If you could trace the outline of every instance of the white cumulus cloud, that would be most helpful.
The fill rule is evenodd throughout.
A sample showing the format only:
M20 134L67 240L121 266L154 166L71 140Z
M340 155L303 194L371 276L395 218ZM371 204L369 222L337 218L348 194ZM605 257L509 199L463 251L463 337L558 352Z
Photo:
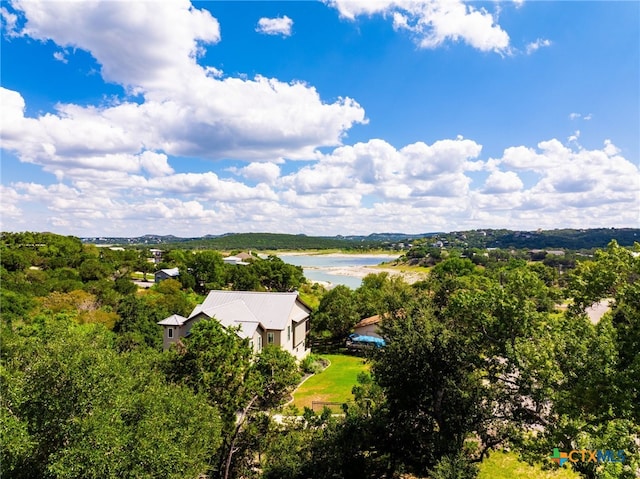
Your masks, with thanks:
M290 37L293 24L293 20L285 15L281 17L271 18L264 17L259 19L258 24L256 28L256 32L268 35L279 35L285 37Z
M173 155L206 157L211 159L228 158L275 160L281 158L314 158L318 147L339 145L346 131L354 124L367 122L363 108L352 98L338 98L329 103L323 101L316 89L300 82L286 82L260 76L250 79L241 76L227 77L213 65L198 64L205 47L221 40L218 21L207 11L195 8L186 0L167 2L124 2L102 1L70 2L39 2L18 0L11 5L27 20L20 34L43 41L50 40L63 48L79 48L87 51L99 62L103 78L141 95L144 101L92 106L59 104L56 112L33 118L20 118L21 140L7 143L25 162L52 156L53 149L59 157L79 155L82 150L136 154L145 149ZM23 107L12 110L13 116L25 111ZM49 151L41 151L46 143Z
M483 193L488 194L498 194L514 192L522 189L524 185L517 173L510 171L505 172L499 171L493 171L484 183Z
M194 8L188 0L176 0L169 2L123 2L94 0L63 2L16 0L11 5L23 13L27 20L21 34L43 41L52 40L60 46L84 49L92 54L101 66L101 73L105 80L135 87L150 87L161 77L181 78L183 74L189 75L195 66L194 60L200 52L203 44L217 43L220 39L220 30L218 22L207 10Z
M250 180L266 183L273 183L280 175L280 167L274 163L264 162L254 162L256 163L251 163L245 167L233 171Z
M162 154L148 151L129 157L130 169L113 160L111 169L70 168L51 186L34 182L12 184L2 188L4 225L22 229L55 229L70 234L119 234L124 230L138 235L149 232L199 235L232 231L266 231L313 234L364 233L387 230L414 232L494 227L529 229L556 227L559 215L565 227L626 226L637 223L637 209L640 199L640 170L609 140L596 150L564 145L556 139L541 141L535 147L517 146L506 148L501 157L482 160L482 146L470 139L440 139L430 144L418 142L397 148L380 139L339 147L304 166L297 162L271 163L252 163L233 172L242 180L224 178L213 172L193 173L174 173ZM485 170L490 174L482 183L475 185L471 175ZM34 204L37 214L25 215Z
M474 48L483 51L508 52L510 40L509 36L496 22L492 14L483 8L478 8L461 0L426 0L406 1L384 0L371 1L359 0L330 0L326 2L337 9L342 17L353 20L360 16L384 15L392 17L394 29L410 32L420 48L436 48L448 41L463 41Z

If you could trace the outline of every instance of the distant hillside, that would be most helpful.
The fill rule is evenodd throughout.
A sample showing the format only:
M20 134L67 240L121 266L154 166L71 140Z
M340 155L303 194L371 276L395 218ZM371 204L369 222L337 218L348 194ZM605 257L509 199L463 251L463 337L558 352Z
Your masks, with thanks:
M279 250L283 249L290 250L319 249L346 248L353 247L353 242L335 237L318 237L302 235L281 234L273 233L232 233L214 237L208 237L188 240L179 245L180 247L193 248L199 249L204 248L223 250L246 249L269 250Z
M138 237L105 237L83 238L83 242L95 244L152 246L170 246L189 249L216 249L220 250L249 249L270 250L289 249L293 250L302 249L329 249L336 248L340 249L353 247L356 242L339 237L317 237L301 235L266 233L230 233L217 236L211 235L195 238L182 238L171 235L146 235Z
M365 236L356 235L327 237L270 233L230 233L217 236L211 235L195 238L183 238L170 235L146 235L132 238L118 237L82 238L83 242L97 244L174 247L192 249L207 249L228 250L241 249L274 250L340 249L349 250L364 250L373 248L396 249L394 250L408 249L413 241L425 239L435 242L440 241L444 247L507 248L539 248L588 249L605 247L613 238L622 246L632 246L635 241L640 241L640 228L601 228L580 230L570 229L538 231L484 230L475 230L441 233L406 234L402 233L375 233Z
M171 235L159 235L147 234L147 235L135 237L85 237L81 238L82 242L99 245L162 245L187 242L196 238L182 238Z
M607 228L596 229L576 230L572 229L552 230L533 232L514 232L510 231L495 238L486 245L490 247L496 247L503 248L507 247L522 248L560 248L576 250L581 249L603 248L612 240L616 240L621 246L632 246L636 241L640 242L640 229L628 228L621 229Z

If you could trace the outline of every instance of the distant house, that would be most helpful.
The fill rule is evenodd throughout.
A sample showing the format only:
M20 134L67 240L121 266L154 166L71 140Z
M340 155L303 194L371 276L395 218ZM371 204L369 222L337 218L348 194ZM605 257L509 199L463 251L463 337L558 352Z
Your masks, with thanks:
M539 261L543 259L548 255L557 256L563 256L566 254L564 250L558 250L536 249L532 249L528 251L530 256L533 260L537 260Z
M249 263L245 261L245 260L254 258L251 254L242 252L241 253L223 258L223 262L226 264L243 265L248 265Z
M380 315L375 315L370 317L363 319L354 326L354 333L358 335L365 336L370 336L378 338L382 338L379 332L379 325L381 321Z
M177 279L179 276L179 268L172 268L170 269L163 269L156 271L154 275L155 279L155 283L159 283L164 280L169 279Z
M192 326L202 319L214 318L226 327L239 328L237 333L240 337L249 339L251 345L255 352L259 353L265 345L276 344L300 360L310 353L306 340L309 327L309 317L311 309L298 297L298 293L227 291L214 290L210 292L203 303L196 306L187 319L175 314L159 322L164 329L163 344L165 350L180 338L188 335Z
M250 264L246 262L241 259L237 256L229 256L223 258L223 262L226 264L241 265L247 265Z
M159 249L150 249L149 251L152 256L151 261L152 262L157 264L157 263L161 262L162 258L163 251Z

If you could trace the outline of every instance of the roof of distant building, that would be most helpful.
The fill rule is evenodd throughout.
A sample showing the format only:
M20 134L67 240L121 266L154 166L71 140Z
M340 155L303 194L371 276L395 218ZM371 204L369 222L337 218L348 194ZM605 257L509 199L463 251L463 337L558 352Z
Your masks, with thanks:
M182 326L187 320L187 318L177 314L173 314L175 315L170 316L159 322L157 324L164 326Z
M176 268L164 269L162 269L156 272L156 274L160 272L164 272L166 275L171 276L179 276L179 270L176 266Z
M381 319L380 315L375 315L370 317L362 319L362 320L357 323L354 327L354 328L358 328L367 326L375 324L378 324L381 320Z

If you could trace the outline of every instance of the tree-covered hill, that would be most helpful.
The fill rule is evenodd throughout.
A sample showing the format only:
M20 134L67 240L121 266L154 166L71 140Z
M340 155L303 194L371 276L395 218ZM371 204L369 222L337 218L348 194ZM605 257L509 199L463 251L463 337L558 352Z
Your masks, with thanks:
M496 237L486 245L490 247L542 248L561 248L577 250L581 249L604 248L612 239L622 246L632 246L636 241L640 241L640 229L634 228L600 228L598 229L561 229L531 232L520 232L508 231Z
M374 233L367 235L310 236L301 234L261 233L229 233L221 235L208 235L201 237L180 237L172 235L146 235L138 237L90 237L82 238L83 243L98 244L168 247L190 249L206 249L229 250L240 249L273 250L337 249L352 250L364 250L374 248L405 249L414 242L422 240L433 241L441 241L446 245L479 248L522 248L541 249L545 248L584 249L604 248L612 239L622 246L631 246L640 239L640 228L600 228L598 229L567 229L524 231L517 231L502 229L471 230L450 232L413 234L397 233Z
M335 237L319 237L303 235L284 234L272 233L231 233L215 237L207 237L189 240L182 243L180 247L192 248L196 249L205 248L223 250L246 249L271 250L293 250L316 249L349 248L355 244L351 241Z

